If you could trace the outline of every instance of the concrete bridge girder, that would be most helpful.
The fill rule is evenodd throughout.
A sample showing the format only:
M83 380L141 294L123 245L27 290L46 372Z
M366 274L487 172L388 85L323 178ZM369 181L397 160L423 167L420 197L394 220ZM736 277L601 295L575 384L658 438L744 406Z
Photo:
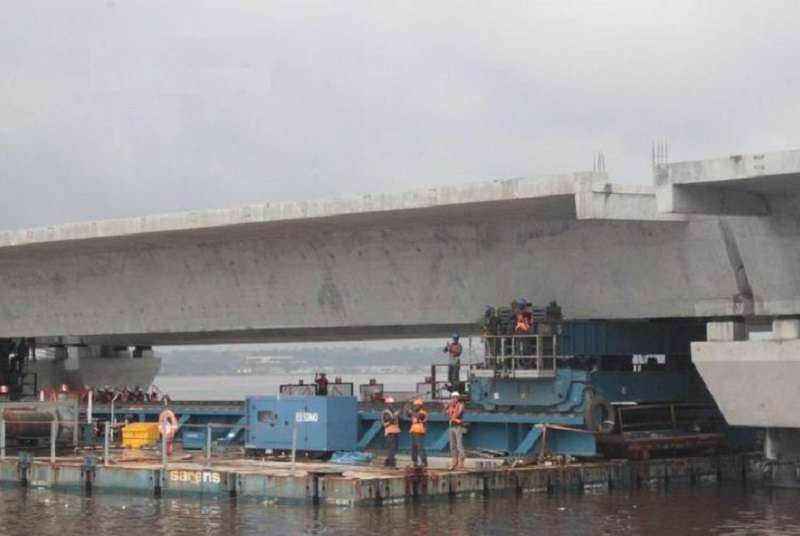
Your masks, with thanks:
M5 330L30 336L77 335L88 341L126 343L197 342L205 340L279 340L439 335L459 325L463 330L474 324L484 303L505 303L521 293L538 302L557 299L571 316L596 317L686 316L735 313L737 290L718 227L713 221L667 225L651 222L581 221L570 219L537 219L524 213L500 212L447 221L397 222L385 220L377 225L351 227L323 221L297 228L230 231L223 237L175 237L117 247L110 244L101 251L79 246L55 252L46 250L2 256L0 269L7 276L0 285ZM713 274L702 266L718 266ZM31 307L31 303L47 303L47 307Z
M800 314L800 225L792 159L764 158L767 187L726 161L703 164L656 170L658 188L676 183L713 189L720 186L708 173L741 173L726 177L725 189L743 188L764 196L770 207L769 217L668 214L659 212L656 187L611 185L605 175L588 173L533 179L518 179L396 195L368 196L337 201L256 205L232 210L206 211L0 233L0 337L34 336L59 341L126 345L248 341L379 338L444 334L453 327L471 330L484 303L501 304L522 293L537 303L557 299L572 318L652 318Z

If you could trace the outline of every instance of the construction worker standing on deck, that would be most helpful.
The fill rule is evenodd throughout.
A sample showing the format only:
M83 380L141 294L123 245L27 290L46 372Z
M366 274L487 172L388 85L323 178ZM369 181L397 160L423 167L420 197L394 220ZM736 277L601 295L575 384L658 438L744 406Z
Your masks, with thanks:
M528 308L528 303L525 298L521 297L516 300L517 305L515 317L515 336L522 336L517 339L515 351L517 355L527 355L530 350L529 339L525 336L531 334L532 320L532 315Z
M421 399L418 399L413 401L413 408L411 412L411 426L410 430L411 446L411 457L414 468L419 466L417 462L419 457L422 469L427 467L427 457L425 447L425 441L428 416Z
M382 415L382 421L384 429L386 446L388 450L388 454L384 462L384 466L391 467L396 467L396 454L398 450L400 431L399 421L400 417L399 411L393 409L392 405L395 400L391 397L386 397L384 401L386 405Z
M464 452L463 441L464 425L463 420L464 404L460 399L460 395L458 391L451 392L451 399L446 408L446 412L449 422L449 438L451 458L451 462L449 466L449 470L460 469L464 469Z
M447 343L443 351L449 354L448 367L448 380L451 390L456 390L459 388L460 380L460 359L463 349L459 341L459 333L453 333L451 341Z

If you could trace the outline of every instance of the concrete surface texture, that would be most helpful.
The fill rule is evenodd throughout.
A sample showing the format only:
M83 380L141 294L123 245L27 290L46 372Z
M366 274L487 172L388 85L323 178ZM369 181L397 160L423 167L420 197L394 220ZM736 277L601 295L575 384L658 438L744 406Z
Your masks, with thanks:
M797 381L800 376L800 319L779 317L774 319L769 337L751 340L745 329L744 322L728 320L709 322L706 342L693 342L691 350L693 361L729 424L737 426L765 426L771 428L800 428L800 414L796 411L792 397L797 391ZM767 449L769 459L776 457L769 454L770 448L779 450L779 444L794 445L795 436L800 437L795 431L784 441L775 440ZM800 455L800 448L794 448L795 454Z
M763 169L748 164L740 170L736 162L758 162L757 154L699 163L658 165L654 187L614 185L605 174L580 173L535 179L516 179L390 195L379 195L329 201L254 205L240 209L200 211L0 233L0 336L48 337L65 342L144 344L377 338L446 335L453 326L470 332L484 304L502 304L521 294L538 304L557 299L570 318L636 318L800 314L800 182L800 159L792 152L761 156ZM702 200L681 213L679 203L662 199L674 186L703 188ZM714 191L743 192L746 211L724 216L735 205L715 203ZM756 211L746 204L751 195L761 203Z
M706 342L692 343L692 359L728 423L735 426L755 426L800 428L800 416L796 410L794 395L798 393L797 385L800 374L800 340L768 340L770 341Z

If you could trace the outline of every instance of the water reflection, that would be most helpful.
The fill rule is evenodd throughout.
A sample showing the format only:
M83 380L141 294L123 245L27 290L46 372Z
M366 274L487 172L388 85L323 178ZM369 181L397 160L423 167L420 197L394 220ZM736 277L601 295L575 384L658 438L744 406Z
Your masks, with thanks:
M613 535L620 534L800 534L800 491L730 485L574 495L570 494L514 497L472 498L371 508L305 507L273 504L269 502L201 499L188 497L156 499L151 497L113 494L88 497L39 489L27 491L15 488L0 489L0 535L72 536L84 534L161 535L344 535L409 536L494 534L499 535L524 533Z

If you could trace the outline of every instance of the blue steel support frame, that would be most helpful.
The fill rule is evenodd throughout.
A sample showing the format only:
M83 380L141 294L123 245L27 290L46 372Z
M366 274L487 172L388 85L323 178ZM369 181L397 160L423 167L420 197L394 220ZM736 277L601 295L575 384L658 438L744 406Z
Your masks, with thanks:
M375 420L370 427L358 441L357 445L359 449L363 449L367 447L375 438L382 427L382 423L381 420Z
M231 431L225 436L225 441L232 442L242 433L245 428L247 421L247 416L243 415L235 424Z
M431 448L435 451L442 451L449 447L449 424L441 433Z
M530 430L525 437L519 444L514 452L515 455L520 456L524 456L528 454L542 435L543 431L540 427L532 426Z

